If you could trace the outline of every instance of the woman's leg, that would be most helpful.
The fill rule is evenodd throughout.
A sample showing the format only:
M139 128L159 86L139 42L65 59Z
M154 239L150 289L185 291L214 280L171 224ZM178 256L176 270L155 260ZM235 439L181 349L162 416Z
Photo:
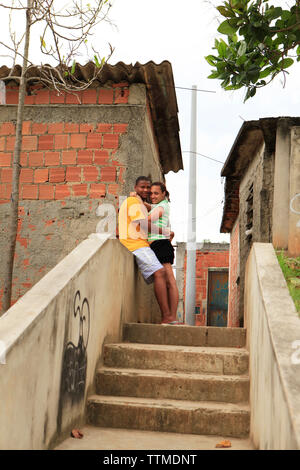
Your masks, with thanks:
M169 308L172 320L170 321L175 321L176 319L177 310L179 299L179 295L176 280L173 272L172 265L169 263L164 263L163 265L165 269L167 281L168 297L169 304Z
M167 284L167 278L165 269L161 268L153 274L154 282L154 290L161 312L162 317L161 320L163 322L169 322L171 317L171 313L169 309L168 293Z

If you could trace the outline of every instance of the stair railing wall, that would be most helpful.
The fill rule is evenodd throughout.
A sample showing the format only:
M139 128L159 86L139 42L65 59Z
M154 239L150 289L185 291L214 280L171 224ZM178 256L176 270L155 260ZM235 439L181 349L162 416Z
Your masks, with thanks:
M245 284L245 326L247 330L247 347L249 351L250 393L250 406L251 410L250 425L250 436L256 448L264 450L277 450L300 449L300 319L290 296L272 244L266 243L254 243L247 261Z
M117 342L121 340L123 322L153 322L153 312L156 308L153 290L145 284L135 265L133 255L115 239L109 239L109 235L94 234L79 245L8 310L0 319L0 342L1 346L0 383L1 406L0 427L0 449L49 449L69 434L73 427L78 427L85 419L85 406L86 396L93 391L95 372L101 362L103 345L108 342Z

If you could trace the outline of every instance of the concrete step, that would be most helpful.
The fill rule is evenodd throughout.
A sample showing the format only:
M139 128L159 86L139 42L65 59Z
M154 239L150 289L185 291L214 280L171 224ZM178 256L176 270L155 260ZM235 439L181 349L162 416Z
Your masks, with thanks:
M164 451L167 450L192 450L195 454L195 448L199 459L202 463L203 454L198 451L203 450L225 451L243 450L254 450L254 446L249 438L230 438L231 447L229 449L223 448L216 448L216 444L225 439L229 439L227 435L217 436L212 435L178 434L180 433L157 432L129 429L123 429L85 425L81 430L84 437L81 439L68 438L56 446L54 450L93 450L97 451L102 450L106 450L110 451L115 450L160 450ZM150 463L155 463L155 457L152 458ZM105 453L102 459L107 455L111 454Z
M96 393L100 395L111 395L163 399L169 399L199 401L211 401L236 403L249 401L249 376L211 375L193 373L173 372L157 370L124 369L116 368L108 368L102 367L97 371L96 378Z
M87 407L88 423L103 427L135 429L162 432L170 432L206 435L225 435L231 437L248 437L250 416L248 405L210 402L199 402L179 400L158 400L146 398L106 396L94 395L89 397Z
M104 346L104 365L110 367L118 367L140 369L149 369L204 373L226 375L237 375L246 374L248 370L249 355L247 350L240 348L202 347L191 347L168 345L140 344L134 343L119 343L117 344L108 344Z
M182 325L167 325L153 324L129 323L123 325L123 341L137 343L175 345L192 346L232 347L244 347L246 339L246 329L242 328L212 327L206 327Z

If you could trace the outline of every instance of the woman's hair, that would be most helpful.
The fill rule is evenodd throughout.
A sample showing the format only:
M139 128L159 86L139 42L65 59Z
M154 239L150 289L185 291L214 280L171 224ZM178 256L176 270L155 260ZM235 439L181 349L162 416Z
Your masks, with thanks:
M151 184L151 188L153 186L159 186L161 189L161 191L166 193L166 198L170 203L170 197L169 193L166 188L165 184L161 182L155 182Z

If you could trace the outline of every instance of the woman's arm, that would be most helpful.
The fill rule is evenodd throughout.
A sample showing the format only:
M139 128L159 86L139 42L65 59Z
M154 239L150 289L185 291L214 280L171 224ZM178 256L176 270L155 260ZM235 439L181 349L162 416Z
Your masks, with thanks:
M161 206L154 208L151 213L151 214L148 215L148 221L153 222L157 220L162 216L164 212L164 208Z
M170 236L170 230L169 228L159 227L156 225L152 223L157 220L162 216L164 212L164 207L160 206L156 208L148 215L148 232L151 233L156 233L161 234L168 237Z

